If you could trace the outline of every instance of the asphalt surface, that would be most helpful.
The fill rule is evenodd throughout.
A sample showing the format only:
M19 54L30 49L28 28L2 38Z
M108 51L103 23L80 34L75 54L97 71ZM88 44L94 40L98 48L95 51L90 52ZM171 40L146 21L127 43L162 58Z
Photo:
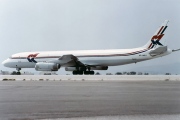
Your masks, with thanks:
M175 115L180 114L180 81L126 81L63 81L0 81L0 120L23 120L46 119L64 118L81 117L108 116L115 116L150 115Z

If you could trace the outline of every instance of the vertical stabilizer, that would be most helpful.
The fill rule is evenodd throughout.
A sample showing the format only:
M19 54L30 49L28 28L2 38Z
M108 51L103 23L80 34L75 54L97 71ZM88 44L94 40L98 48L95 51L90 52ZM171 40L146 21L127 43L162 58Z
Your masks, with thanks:
M164 33L168 26L167 25L169 21L170 20L165 20L162 24L157 30L148 42L144 47L150 49L154 48L156 45L164 46L160 43L160 41L164 35Z

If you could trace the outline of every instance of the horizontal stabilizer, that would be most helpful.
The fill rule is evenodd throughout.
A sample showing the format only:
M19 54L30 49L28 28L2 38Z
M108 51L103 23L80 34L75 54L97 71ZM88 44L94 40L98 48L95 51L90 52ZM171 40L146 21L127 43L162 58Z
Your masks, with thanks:
M175 52L180 50L180 49L173 49L172 52Z
M149 54L152 56L154 56L162 54L167 51L167 46L161 46L153 50L151 50Z

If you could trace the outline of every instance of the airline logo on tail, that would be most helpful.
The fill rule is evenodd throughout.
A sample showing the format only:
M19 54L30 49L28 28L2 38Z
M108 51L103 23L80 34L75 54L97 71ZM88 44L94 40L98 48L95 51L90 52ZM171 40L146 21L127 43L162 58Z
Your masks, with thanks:
M167 23L170 21L166 20L157 31L151 39L151 43L148 48L151 49L155 47L157 45L164 46L159 42L164 35L163 32L164 34L164 32L167 28L167 26L168 28Z

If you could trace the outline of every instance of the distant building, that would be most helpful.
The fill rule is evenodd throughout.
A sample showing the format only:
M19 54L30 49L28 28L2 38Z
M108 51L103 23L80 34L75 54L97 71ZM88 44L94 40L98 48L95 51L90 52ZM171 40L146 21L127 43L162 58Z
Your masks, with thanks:
M141 72L136 73L139 75L143 75L143 73Z
M171 75L171 73L165 73L165 75Z
M2 71L1 69L0 74L1 75L17 75L17 72L15 71L11 72L7 71ZM25 71L21 71L21 75L35 75L33 73Z
M55 72L47 71L43 71L38 74L40 75L59 75Z
M35 74L27 71L23 71L22 70L21 75L33 75Z
M111 73L106 73L106 75L114 75Z

